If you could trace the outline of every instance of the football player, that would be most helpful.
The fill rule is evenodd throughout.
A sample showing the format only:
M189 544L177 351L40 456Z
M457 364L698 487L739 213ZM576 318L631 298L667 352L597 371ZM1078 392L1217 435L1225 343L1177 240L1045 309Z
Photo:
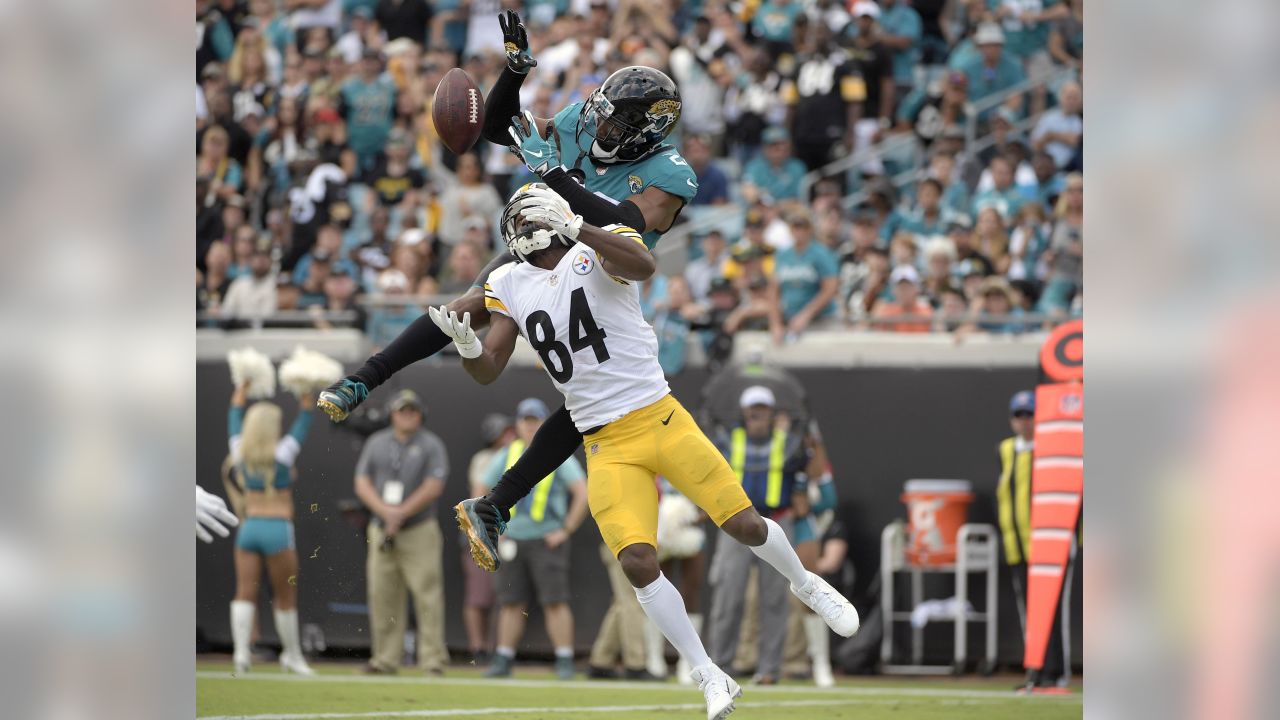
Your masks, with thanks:
M582 434L588 466L588 504L605 542L618 559L647 615L692 668L691 677L705 694L708 720L718 720L731 713L742 689L709 658L687 615L681 595L660 571L656 550L658 502L655 474L661 474L735 540L746 545L790 581L792 592L842 636L851 636L860 624L854 607L818 575L805 570L781 526L757 513L732 468L670 391L657 358L657 336L641 315L637 283L652 276L657 264L639 232L623 224L594 227L544 183L523 186L508 202L500 222L504 242L518 261L494 271L484 288L491 329L483 344L470 326L470 316L443 307L430 309L428 315L456 344L466 370L482 385L500 377L513 351L518 334L524 336L563 395L574 425ZM496 545L508 517L505 508L484 497L462 501L455 509L460 526L467 533L473 558L485 569L495 570L499 562Z
M508 63L486 99L484 138L517 152L541 181L561 195L576 213L596 227L620 225L638 229L647 248L652 248L697 191L696 175L676 149L664 142L680 118L681 100L674 81L656 69L637 66L624 68L610 75L585 101L569 104L552 119L535 118L519 109L519 89L530 71L537 65L530 52L526 31L517 12L508 9L499 17ZM317 403L336 422L341 421L375 389L401 368L441 351L451 340L424 314L353 374L321 392ZM505 510L564 462L582 442L567 410L563 406L546 420L524 453L488 495ZM470 291L446 306L461 316L469 313L473 329L485 326L489 319L482 287L494 269L513 262L510 254L502 254L483 270Z

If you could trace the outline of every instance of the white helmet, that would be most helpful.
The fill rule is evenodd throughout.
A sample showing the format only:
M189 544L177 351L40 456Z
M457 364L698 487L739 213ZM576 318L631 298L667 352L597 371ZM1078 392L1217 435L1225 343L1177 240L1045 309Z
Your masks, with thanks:
M501 221L501 227L503 242L518 261L527 261L529 254L550 247L556 240L566 246L572 245L573 241L550 229L521 222L519 201L531 196L529 190L538 189L551 190L546 184L538 182L524 184L512 195L504 209Z

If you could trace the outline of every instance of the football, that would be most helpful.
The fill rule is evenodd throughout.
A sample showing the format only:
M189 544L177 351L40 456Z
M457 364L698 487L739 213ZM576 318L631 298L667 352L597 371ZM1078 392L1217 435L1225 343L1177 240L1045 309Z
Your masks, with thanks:
M481 136L484 120L484 99L480 90L468 73L460 68L454 68L447 73L436 88L432 109L432 118L436 131L444 145L456 154L462 154L471 148Z

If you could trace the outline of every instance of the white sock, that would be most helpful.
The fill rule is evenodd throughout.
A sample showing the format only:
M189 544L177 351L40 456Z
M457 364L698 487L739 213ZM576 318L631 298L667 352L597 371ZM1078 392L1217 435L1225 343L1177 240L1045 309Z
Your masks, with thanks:
M690 621L696 633L700 634L703 627L703 615L700 613L690 613L689 616Z
M774 520L763 518L768 530L766 541L760 546L750 547L753 552L787 578L794 587L801 588L809 581L809 575L781 527Z
M499 646L495 650L496 654L511 659L516 655L513 647Z
M250 641L256 608L254 602L239 600L233 600L230 604L231 631L234 649L234 658L238 661L248 661L250 657Z
M288 610L273 609L273 615L276 631L282 645L282 654L290 658L301 660L303 657L300 644L298 615L296 609Z
M555 657L559 659L562 658L573 658L573 649L570 647L556 647L554 650Z
M658 578L652 583L642 588L636 588L637 598L649 619L656 625L692 668L695 668L712 663L684 608L683 597L661 572Z

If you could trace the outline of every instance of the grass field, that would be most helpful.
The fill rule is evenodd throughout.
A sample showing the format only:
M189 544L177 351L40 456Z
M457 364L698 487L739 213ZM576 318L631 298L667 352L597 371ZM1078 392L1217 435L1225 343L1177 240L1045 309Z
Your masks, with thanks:
M474 720L506 720L514 716L522 720L616 720L656 718L706 718L699 691L674 684L601 681L556 681L544 665L518 666L515 680L485 680L474 668L451 668L445 678L428 679L407 671L393 677L362 677L353 665L319 665L320 677L306 678L281 674L276 666L261 666L245 677L232 677L229 663L201 662L197 664L197 716L204 719L303 720L330 718L466 718ZM1018 697L1009 690L1018 680L1011 676L1002 678L918 679L878 677L841 679L836 688L821 690L803 683L766 687L745 686L732 720L795 720L821 718L856 720L1004 720L1078 718L1083 714L1080 687L1070 696Z

